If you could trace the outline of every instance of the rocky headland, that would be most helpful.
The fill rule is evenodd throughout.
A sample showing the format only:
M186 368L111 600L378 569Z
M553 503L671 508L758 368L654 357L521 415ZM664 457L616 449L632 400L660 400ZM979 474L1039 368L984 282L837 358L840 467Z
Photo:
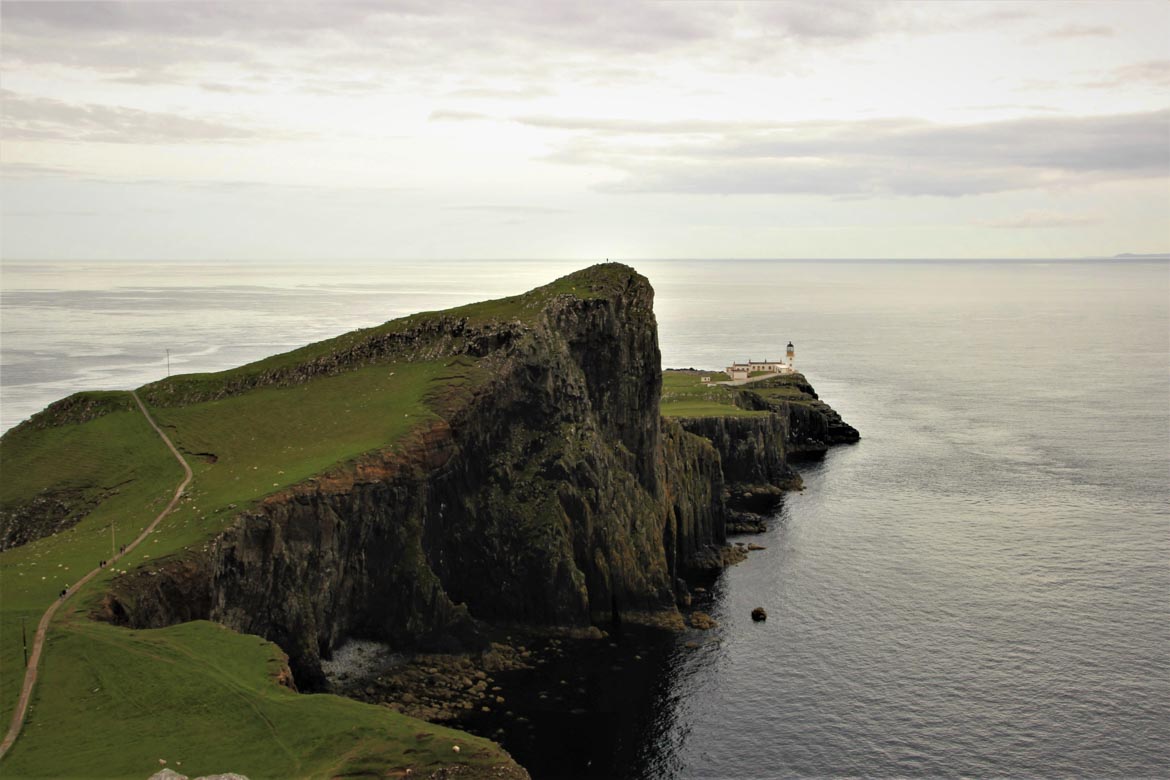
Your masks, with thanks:
M732 392L731 407L748 415L662 415L663 381L651 285L630 267L606 263L571 275L521 297L406 318L221 375L177 377L139 389L141 398L157 410L234 398L268 388L295 388L364 368L440 361L449 377L425 394L430 416L392 445L366 452L235 509L232 520L208 539L115 577L92 614L118 625L150 629L203 618L276 642L287 654L297 690L337 690L423 718L466 724L473 713L508 712L510 695L493 677L522 675L564 652L558 643L593 642L621 653L634 646L620 638L652 626L683 630L693 598L719 569L746 556L747 545L728 544L728 533L758 531L782 493L801 484L792 462L859 438L798 374L765 381ZM40 497L37 507L4 507L10 519L35 513L37 530L5 532L5 544L17 544L82 516L90 495ZM405 656L342 678L325 672L336 650L354 640L368 640ZM62 406L87 419L106 413L101 404ZM566 683L546 694L562 698L588 686ZM642 660L632 661L607 654L605 663L619 669ZM54 425L50 415L26 423L33 428Z
M742 557L727 547L728 521L765 510L781 491L800 483L788 460L793 452L805 457L857 436L803 381L782 383L798 400L769 398L767 382L736 393L736 406L768 413L759 416L664 419L659 412L662 379L652 287L630 267L606 263L557 281L555 294L522 296L514 305L524 316L462 317L457 311L409 317L398 331L363 340L304 364L216 389L225 396L268 384L294 384L374 362L415 357L473 362L480 376L435 401L443 419L420 429L393 450L375 452L261 500L205 547L118 581L103 604L103 617L133 627L153 627L202 617L271 639L287 651L297 684L304 691L329 687L320 663L349 638L373 639L407 651L486 651L490 626L606 627L619 622L681 626L678 608L689 603L688 579ZM142 392L155 404L196 401L200 389L161 383Z

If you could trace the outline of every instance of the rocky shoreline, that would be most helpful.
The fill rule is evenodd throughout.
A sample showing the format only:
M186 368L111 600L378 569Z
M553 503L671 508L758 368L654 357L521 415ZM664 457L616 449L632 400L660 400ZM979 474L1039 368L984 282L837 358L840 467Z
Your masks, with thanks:
M397 655L386 649L385 665L362 675L332 677L334 692L412 716L463 730L498 742L535 777L613 777L620 767L631 765L642 734L652 719L655 696L674 665L675 652L693 652L709 642L718 642L718 634L704 620L708 589L696 587L696 608L674 627L624 625L614 630L534 631L519 626L497 635L483 653Z

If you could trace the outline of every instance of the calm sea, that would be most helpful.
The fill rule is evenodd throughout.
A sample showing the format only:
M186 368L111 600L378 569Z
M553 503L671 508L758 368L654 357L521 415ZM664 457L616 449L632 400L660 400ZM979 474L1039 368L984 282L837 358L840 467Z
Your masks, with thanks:
M633 758L609 772L641 777L722 778L810 776L1170 776L1170 265L1164 262L810 262L654 261L635 264L655 285L664 365L719 368L732 358L778 358L787 340L795 342L797 367L865 438L804 469L806 491L790 496L750 560L726 572L713 586L709 608L720 625L696 650L679 641L659 678ZM165 375L168 348L173 373L216 370L403 314L519 292L572 270L573 266L518 262L452 262L374 266L4 265L0 303L2 420L6 429L52 400L79 389L131 387ZM749 620L754 606L767 607L767 623Z

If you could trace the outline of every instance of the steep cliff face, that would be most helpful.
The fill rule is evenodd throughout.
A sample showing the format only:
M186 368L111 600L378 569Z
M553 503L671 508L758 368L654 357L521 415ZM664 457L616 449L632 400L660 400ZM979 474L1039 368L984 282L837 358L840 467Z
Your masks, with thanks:
M405 647L475 647L481 621L581 625L649 612L673 612L678 578L697 557L724 543L723 487L719 456L709 443L658 417L661 380L652 288L631 269L608 264L567 278L589 295L555 294L522 320L473 326L448 314L406 324L402 331L427 335L370 348L371 338L355 339L345 359L318 354L307 368L286 366L241 378L230 392L245 392L265 375L279 383L300 382L387 354L475 360L485 377L475 386L432 399L443 421L415 432L391 451L378 452L264 499L206 546L116 582L104 605L106 617L133 626L155 626L203 616L276 641L288 652L300 685L321 685L320 660L345 637L377 638ZM160 387L153 391L162 402L177 402L177 395ZM192 385L178 394L196 397L202 388ZM454 334L433 323L446 321Z
M663 530L663 544L670 578L676 583L696 569L709 569L713 560L719 560L719 551L725 542L728 513L725 497L725 483L719 452L708 439L688 432L680 421L663 419L662 423L664 442L663 451L667 492L668 511Z
M785 430L784 438L786 455L789 460L795 460L820 457L833 445L860 441L860 433L844 421L838 413L818 397L817 393L802 375L797 374L761 381L737 392L736 404L744 409L773 412L784 420Z
M710 441L719 453L724 481L730 486L772 485L778 487L790 483L796 476L787 463L788 417L776 414L754 417L738 417L734 416L686 418L678 420L685 430Z

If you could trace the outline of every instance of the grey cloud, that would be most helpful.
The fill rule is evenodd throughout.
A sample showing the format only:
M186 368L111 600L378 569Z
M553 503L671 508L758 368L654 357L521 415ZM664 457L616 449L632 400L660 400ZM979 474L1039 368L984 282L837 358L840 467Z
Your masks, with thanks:
M752 7L756 18L767 26L797 38L849 40L870 37L881 29L882 14L889 7L889 3L812 0L793 0L789 2L763 4Z
M456 0L439 5L425 2L348 2L284 3L238 2L5 2L2 6L5 63L9 68L56 64L96 71L112 79L137 83L201 83L210 81L196 72L202 65L230 65L239 73L281 74L300 80L280 59L294 56L326 84L349 70L377 70L386 79L441 84L443 74L458 72L512 76L521 91L537 68L549 84L562 77L597 83L645 77L655 69L655 57L667 54L699 58L774 58L776 36L814 41L851 40L873 35L891 26L891 3L797 2L779 4L679 3L571 2L567 0L521 0L488 4L473 0ZM755 33L729 49L712 45L742 28ZM471 85L484 96L507 97L495 87ZM334 83L344 91L346 77Z
M1033 112L1058 112L1057 108L1051 106L1038 104L1001 103L1003 104L990 104L970 106L969 109L986 111L991 110L1008 110L1017 111L1021 110Z
M1087 37L1105 37L1112 36L1116 33L1112 28L1101 25L1066 25L1046 33L1043 37L1059 39Z
M493 120L496 118L483 113L459 110L450 110L440 109L432 112L429 116L427 121L470 121Z
M981 226L1004 229L1023 229L1054 228L1093 224L1099 222L1098 218L1083 215L1067 214L1043 211L1033 211L1024 213L1014 217L1004 219L979 222Z
M82 1L42 2L33 0L25 2L5 2L2 13L4 24L21 32L41 30L70 31L77 33L109 34L144 33L154 35L178 34L188 37L218 37L238 33L288 36L296 32L311 32L324 28L342 29L366 23L370 17L385 13L416 14L425 11L426 3L384 3L362 0L335 2L274 4L254 2L189 1L185 2Z
M311 79L302 83L301 90L307 93L326 96L347 95L368 95L380 92L385 89L386 85L378 81L350 79Z
M6 178L17 177L44 177L67 176L73 175L74 170L64 167L24 162L4 161L0 164L0 169Z
M46 98L27 96L7 90L0 90L2 105L0 121L5 137L11 140L62 140L105 143L176 143L241 141L274 136L249 127L173 114L144 111L126 107L95 104L73 104Z
M657 170L651 165L635 167L627 178L601 187L603 191L618 193L666 192L692 194L748 195L779 194L832 196L843 198L863 198L887 195L956 197L996 192L1021 186L1018 182L1006 186L1002 172L982 170L940 170L917 163L890 164L880 161L845 161L823 165L816 165L800 161L766 160L758 162L736 161L719 165L683 164Z
M624 176L604 188L616 192L676 192L724 194L801 193L864 197L884 194L953 196L1111 180L1170 176L1170 109L1148 113L1095 117L1047 117L955 126L908 119L778 124L765 129L730 122L721 130L708 123L702 125L704 136L684 135L696 131L694 122L652 123L640 129L663 138L657 145L627 143L623 136L634 130L632 125L572 119L563 125L581 130L549 158L557 162L610 167Z
M444 210L455 211L482 212L523 215L559 214L568 213L566 209L548 207L517 205L478 204L464 205L446 206Z
M4 218L39 218L62 217L94 217L107 216L102 212L92 211L46 210L44 211L6 211L0 212L0 216Z
M459 98L517 100L521 100L551 96L557 93L552 90L543 87L509 88L485 87L466 87L452 90L446 93L448 97Z
M1161 59L1135 63L1114 69L1107 78L1081 85L1086 87L1109 89L1137 84L1147 84L1155 86L1170 86L1170 59Z
M64 33L93 41L120 39L132 35L232 43L281 42L300 46L330 36L345 43L393 48L400 39L421 35L434 44L453 37L470 44L490 45L492 38L528 38L545 44L574 44L597 49L643 48L659 49L712 36L712 22L726 15L718 4L700 3L686 8L664 4L627 4L615 0L587 3L541 0L521 0L488 6L475 0L462 0L437 6L426 2L346 2L259 3L255 2L5 2L2 16L7 31L17 36L39 37Z
M992 11L978 14L968 20L968 24L972 24L980 26L997 26L1003 24L1012 24L1036 18L1036 13L1018 8L1003 8Z
M104 218L134 215L155 215L176 213L171 209L130 209L102 211L92 210L62 210L48 209L36 211L25 210L21 211L0 211L0 217L6 218L56 218L60 217L77 218Z
M201 89L209 92L213 92L225 94L263 94L264 90L258 88L245 85L219 82L200 82L197 86Z
M775 127L775 122L739 122L731 124L717 120L645 120L603 119L583 117L565 117L535 115L514 117L513 121L530 126L554 129L600 131L622 134L652 134L659 135L724 133L730 129L763 129Z

